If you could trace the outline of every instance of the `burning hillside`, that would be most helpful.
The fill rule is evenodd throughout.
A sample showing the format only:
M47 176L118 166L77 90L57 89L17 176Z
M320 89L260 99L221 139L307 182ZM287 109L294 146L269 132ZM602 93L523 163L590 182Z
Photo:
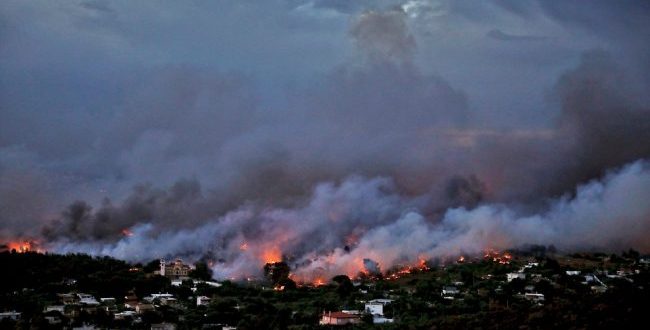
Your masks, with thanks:
M18 240L11 241L3 245L0 245L0 252L6 251L9 252L23 253L30 252L44 253L45 251L40 248L38 241L26 239L16 239Z

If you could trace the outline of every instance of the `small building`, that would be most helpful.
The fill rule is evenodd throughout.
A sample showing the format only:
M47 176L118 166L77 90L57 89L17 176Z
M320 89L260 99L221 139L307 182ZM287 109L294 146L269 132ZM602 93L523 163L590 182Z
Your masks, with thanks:
M78 301L79 300L77 296L71 293L61 293L57 294L58 299L65 305L67 305L76 304Z
M99 299L102 304L111 306L116 304L116 299L113 297L103 297Z
M10 319L15 321L21 318L21 313L19 312L13 311L9 311L7 312L0 312L0 320L5 319Z
M167 277L171 279L179 279L188 277L191 270L192 270L192 266L188 264L183 263L181 259L178 258L173 261L167 262L163 259L160 260L160 270L159 272L161 276Z
M344 312L324 312L319 323L321 325L338 325L357 324L361 322L361 319L359 315L343 313Z
M127 295L127 296L124 297L124 307L128 309L135 309L135 308L139 302L138 298L133 291L129 291Z
M515 273L508 273L507 276L507 282L511 282L512 280L517 279L525 280L526 278L526 274L521 272L517 272Z
M390 318L387 318L383 316L373 316L373 324L379 324L394 323L394 319Z
M222 285L221 283L212 281L197 281L197 284L204 284L213 287L221 287Z
M137 314L136 313L135 311L122 311L124 312L115 313L114 315L114 319L117 320L122 320L133 317Z
M544 294L538 293L525 293L524 296L525 299L538 303L543 303L545 299Z
M593 285L595 286L591 286L591 290L596 293L605 293L607 290L607 286L603 285Z
M154 305L152 304L144 303L140 303L136 305L135 309L136 313L140 314L151 311L154 311Z
M151 330L176 330L176 324L172 323L161 323L157 324L151 324Z
M51 325L57 325L62 323L62 314L57 311L51 311L49 312L45 312L43 318Z
M96 300L94 296L90 295L91 294L78 293L77 295L79 299L79 303L85 305L99 305L100 303Z
M47 306L44 310L45 313L52 311L56 311L62 314L66 313L65 312L65 305L49 305L51 306Z
M384 312L383 308L388 304L393 302L393 300L389 299L376 299L368 301L365 305L365 312L366 312L374 316L376 315L380 316L384 316Z
M565 275L572 276L579 276L581 273L581 271L573 270L568 270L564 272L567 274Z
M209 305L209 304L211 300L212 299L206 296L197 296L196 301L197 306L205 306Z
M442 297L443 296L451 296L459 294L460 292L458 288L454 286L444 286L441 292Z

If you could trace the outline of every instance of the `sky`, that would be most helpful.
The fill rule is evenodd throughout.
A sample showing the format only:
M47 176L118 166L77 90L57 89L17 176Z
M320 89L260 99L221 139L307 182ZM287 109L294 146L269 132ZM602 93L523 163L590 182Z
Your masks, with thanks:
M214 271L225 276L255 271L264 252L272 250L301 269L351 272L361 259L372 258L387 267L423 255L435 257L494 246L508 248L525 243L553 244L571 249L650 249L640 237L650 233L650 188L648 184L650 147L650 6L647 1L424 0L394 1L296 0L240 1L9 1L0 1L0 237L6 240L25 238L40 240L52 250L108 254L135 261L179 255L220 260ZM334 264L323 264L322 256L336 256ZM131 238L121 234L126 227L139 234ZM565 245L566 237L590 237ZM255 240L250 252L238 247ZM610 191L630 194L624 200ZM595 228L624 228L601 232Z

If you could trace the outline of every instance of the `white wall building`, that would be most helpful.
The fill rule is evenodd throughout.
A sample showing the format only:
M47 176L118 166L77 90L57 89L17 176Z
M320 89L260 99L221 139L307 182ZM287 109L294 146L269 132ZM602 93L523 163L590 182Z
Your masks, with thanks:
M524 280L526 279L526 274L524 273L518 272L516 273L508 273L507 276L507 281L510 282L515 279L519 279Z
M205 296L198 296L196 299L197 306L204 306L209 305L211 299L209 297Z

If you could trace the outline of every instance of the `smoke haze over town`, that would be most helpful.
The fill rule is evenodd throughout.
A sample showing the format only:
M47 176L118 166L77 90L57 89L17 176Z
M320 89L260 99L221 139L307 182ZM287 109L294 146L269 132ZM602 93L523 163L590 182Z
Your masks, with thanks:
M552 245L562 250L650 251L650 54L650 3L643 1L471 1L461 0L357 1L313 0L145 2L119 1L11 1L0 1L0 242L30 240L49 252L82 252L136 261L177 257L209 261L216 278L259 276L264 263L285 260L300 279L377 270L494 249L509 249L531 244Z

